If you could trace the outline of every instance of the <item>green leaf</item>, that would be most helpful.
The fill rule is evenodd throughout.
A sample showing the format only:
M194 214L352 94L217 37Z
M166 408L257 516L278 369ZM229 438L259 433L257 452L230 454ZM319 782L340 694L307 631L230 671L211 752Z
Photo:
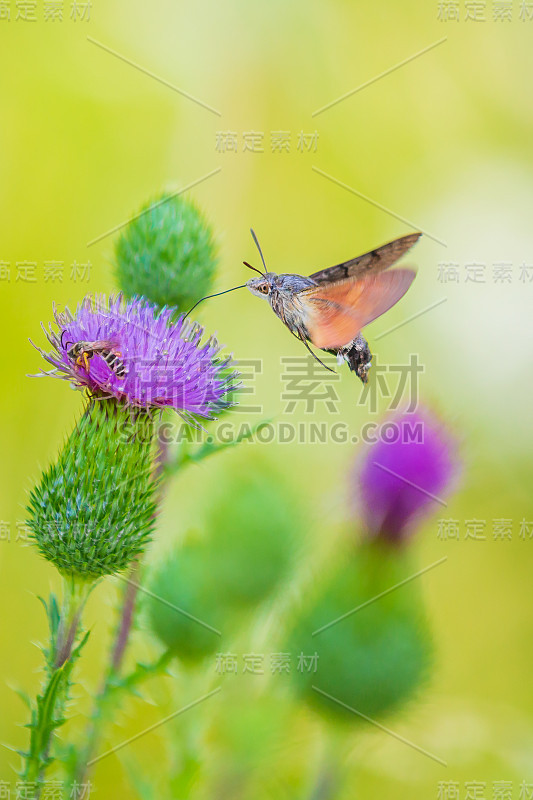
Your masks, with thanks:
M217 442L211 434L206 441L195 450L191 450L188 443L181 448L175 460L168 462L165 466L165 473L168 475L176 474L186 463L198 463L211 456L228 449L236 446L245 441L253 439L256 433L272 422L272 417L258 423L243 431L237 436L229 442Z
M21 777L27 781L36 782L37 786L41 786L45 770L53 760L51 749L54 732L68 721L64 711L68 701L71 685L70 677L75 664L88 639L89 632L86 632L72 649L66 661L60 667L54 666L57 657L58 633L61 623L61 614L65 617L64 624L78 619L77 612L82 608L91 587L84 584L66 580L66 587L64 604L61 613L55 597L52 593L48 602L39 597L47 612L51 636L55 636L54 645L50 644L48 649L43 648L47 663L47 679L41 693L37 696L35 706L27 699L31 712L31 721L25 726L31 731L29 750L21 754L25 762Z

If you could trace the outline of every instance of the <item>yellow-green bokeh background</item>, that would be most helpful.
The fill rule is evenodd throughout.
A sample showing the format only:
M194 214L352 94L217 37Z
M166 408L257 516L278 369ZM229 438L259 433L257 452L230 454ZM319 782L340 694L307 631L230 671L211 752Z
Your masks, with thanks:
M463 440L464 484L443 515L461 520L461 541L440 541L434 519L420 533L415 548L420 568L446 555L447 562L422 578L439 654L434 679L419 701L393 722L395 730L449 762L443 767L382 732L363 730L348 765L359 797L436 798L439 780L469 781L485 779L489 798L493 781L512 780L515 798L521 781L533 782L533 612L531 578L533 542L518 538L520 520L533 520L531 450L533 284L518 282L519 265L533 262L531 208L533 185L531 80L533 67L533 22L521 21L515 2L512 22L492 21L493 5L487 2L485 22L460 21L439 22L437 3L290 2L94 2L90 22L71 22L66 2L63 22L45 23L42 3L37 3L37 23L17 21L14 0L11 21L0 21L0 177L1 261L11 262L11 282L1 282L2 357L0 517L11 525L11 541L0 541L2 632L1 740L20 747L25 745L26 710L11 688L14 684L36 693L41 655L31 642L45 638L45 619L35 595L46 595L58 577L32 550L15 541L15 521L23 518L27 491L54 454L79 412L81 398L61 382L26 378L42 365L27 337L43 343L38 323L50 320L52 303L74 305L86 291L113 291L111 236L87 248L87 243L123 221L160 190L184 187L220 167L220 172L190 191L214 225L220 248L219 290L243 281L242 259L258 261L247 228L256 227L271 269L306 273L349 257L411 230L410 226L312 171L315 166L446 243L446 247L425 235L413 257L420 271L416 283L402 303L368 330L369 339L442 299L446 301L373 345L383 363L399 363L415 352L426 369L420 383L424 399L437 405ZM211 301L201 318L239 358L264 358L256 390L266 417L281 413L280 355L300 355L300 348L263 304L244 292ZM351 445L302 445L248 449L247 458L264 458L283 469L289 489L311 506L318 531L342 517L347 469L354 455ZM233 452L174 485L161 521L159 545L194 523L197 508L210 500L204 489L243 455ZM85 691L94 691L104 648L111 590L103 588L91 600L87 615L94 632L85 655ZM305 729L264 753L272 768L312 756L313 735ZM358 402L360 384L343 369L340 412L355 432L370 415ZM314 118L312 112L444 37L447 41ZM110 757L95 774L99 798L115 797L123 784L118 759ZM219 117L96 46L89 36L220 111ZM139 702L123 718L124 739L158 719L162 711ZM242 132L250 129L265 132L265 153L242 152ZM464 541L464 519L487 520L487 541ZM216 134L223 129L239 133L239 153L216 152ZM291 153L270 153L269 135L277 129L292 132ZM461 284L442 284L436 277L440 261L460 264ZM492 541L492 519L513 519L512 541ZM93 263L89 284L74 283L68 276L72 261ZM43 261L65 262L63 283L43 282ZM37 261L37 282L15 281L15 262ZM465 263L486 264L487 284L464 283ZM513 263L512 284L496 285L491 278L493 263ZM298 131L320 133L315 154L296 151ZM158 753L157 734L130 746L139 760ZM14 781L10 766L18 758L4 749L0 777Z

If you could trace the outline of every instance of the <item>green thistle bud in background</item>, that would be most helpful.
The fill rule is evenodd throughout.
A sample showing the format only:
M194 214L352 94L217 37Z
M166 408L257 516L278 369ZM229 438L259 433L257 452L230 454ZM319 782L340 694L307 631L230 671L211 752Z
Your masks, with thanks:
M350 550L342 565L324 579L315 594L301 610L286 648L289 652L305 654L299 670L291 672L297 692L322 713L352 723L360 718L358 714L376 717L393 711L413 696L428 674L432 661L432 646L423 604L415 580L390 590L410 577L414 572L406 555L393 546L377 542L371 542Z
M164 644L186 661L195 661L226 646L236 634L246 612L267 599L288 575L293 561L297 532L302 525L289 494L277 475L264 471L242 478L249 470L241 463L240 468L229 474L215 497L211 497L206 519L205 538L200 541L191 541L171 551L153 571L148 584L151 594L146 601L150 626Z
M215 245L211 228L193 203L181 196L167 197L163 196L147 205L126 227L115 245L115 259L118 284L127 297L141 296L160 306L175 306L181 311L186 311L199 299L210 292L216 265Z
M53 563L62 574L90 580L121 571L142 552L151 534L155 510L154 497L154 484L151 477L153 421L147 411L129 409L113 400L91 400L83 415L65 444L56 461L42 476L40 481L31 493L28 508L30 525L34 541L42 555Z
M187 663L193 663L220 649L222 631L225 636L235 627L235 619L225 597L218 591L216 571L211 572L214 566L209 557L209 550L203 543L189 542L179 547L174 547L152 571L148 581L148 593L142 599L150 627L167 649Z
M209 505L207 526L210 531L210 549L216 565L217 585L223 588L237 605L254 605L270 596L289 574L294 561L295 551L304 523L296 502L279 474L246 461L232 473L220 488L217 499Z

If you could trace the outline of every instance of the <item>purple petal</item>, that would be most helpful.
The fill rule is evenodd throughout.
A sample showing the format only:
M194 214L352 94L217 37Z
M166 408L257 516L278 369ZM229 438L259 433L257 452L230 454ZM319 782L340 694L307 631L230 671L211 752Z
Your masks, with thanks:
M379 440L368 448L363 461L356 469L353 477L356 488L357 510L362 516L370 535L398 542L407 537L421 517L446 505L444 497L459 469L455 441L442 422L425 409L414 413L407 413L391 419L381 426Z
M228 395L235 387L233 383L236 373L229 373L230 358L218 359L219 345L212 337L201 347L203 328L181 316L174 320L174 309L161 309L141 299L125 302L121 295L114 297L86 297L72 315L69 310L53 313L60 333L50 330L46 334L55 351L51 353L40 351L46 360L56 367L59 377L65 377L80 387L87 388L93 392L110 394L127 404L142 407L172 407L181 414L211 418L213 413L229 405ZM67 355L73 344L103 342L117 354L125 369L126 375L121 378L96 351L88 362L88 369Z

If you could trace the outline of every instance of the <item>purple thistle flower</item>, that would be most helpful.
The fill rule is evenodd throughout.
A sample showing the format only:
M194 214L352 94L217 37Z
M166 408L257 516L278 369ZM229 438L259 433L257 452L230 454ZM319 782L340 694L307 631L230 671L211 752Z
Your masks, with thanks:
M353 475L353 483L356 487L354 507L361 514L370 536L397 543L407 539L421 518L442 506L446 506L443 496L449 489L459 469L455 440L442 422L426 409L411 413L406 413L386 421L381 427L378 441L371 445L356 466Z
M122 295L108 298L87 296L78 306L74 315L67 309L61 313L54 308L54 316L59 332L42 328L56 352L47 353L37 348L54 369L40 374L54 374L98 396L113 396L123 404L144 408L173 408L188 420L194 415L207 418L230 405L229 394L238 387L233 383L237 373L231 370L231 357L218 358L219 346L215 338L211 337L202 345L203 328L181 316L176 319L174 308L161 309L140 298L126 302ZM73 352L73 346L84 342L81 352Z

